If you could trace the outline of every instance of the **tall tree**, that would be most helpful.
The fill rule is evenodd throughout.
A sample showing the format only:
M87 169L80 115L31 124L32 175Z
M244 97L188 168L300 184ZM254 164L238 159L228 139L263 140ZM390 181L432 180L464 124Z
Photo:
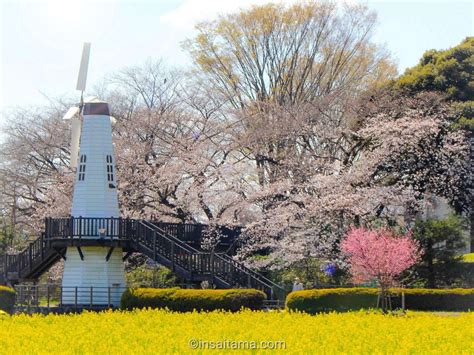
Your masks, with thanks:
M333 169L334 173L330 175L314 171L312 166L306 167L310 181L296 183L288 179L278 181L251 196L250 201L260 208L261 213L255 222L248 225L246 231L248 237L246 245L241 251L244 257L252 256L255 251L269 256L256 262L263 267L270 266L281 268L310 257L341 263L339 242L351 224L368 226L406 224L410 222L416 214L422 211L426 195L432 193L444 197L461 211L469 208L469 196L465 194L469 173L469 153L465 136L451 128L454 118L451 108L437 94L421 94L414 98L394 97L389 90L379 96L374 94L370 99L361 101L358 128L349 136L359 148L353 152L353 158L343 165L339 160L327 165L327 169Z
M418 65L407 70L395 83L396 87L403 89L413 94L422 91L438 91L447 95L450 99L458 101L468 101L474 99L474 37L468 37L458 45L452 48L445 50L430 50L425 52Z
M397 279L403 272L412 266L419 260L421 255L418 242L411 238L411 234L399 236L387 229L368 230L364 228L352 228L347 234L341 244L342 251L347 254L350 266L350 271L355 282L369 282L375 280L379 285L383 311L386 312L388 307L387 299L390 286L394 286Z
M418 240L424 252L418 270L421 278L426 282L426 286L432 288L450 285L458 275L455 275L458 264L462 259L460 252L465 246L465 237L463 234L463 225L462 220L458 217L453 215L441 220L430 219L417 221L413 230L413 237Z
M443 95L450 101L457 114L456 126L465 130L465 134L469 137L470 153L470 176L464 177L470 186L465 191L466 196L470 196L469 203L471 207L469 212L470 217L471 251L474 251L474 206L474 188L473 183L474 175L474 37L467 37L463 42L452 48L445 50L430 50L425 53L417 66L406 70L404 74L393 83L394 87L409 95L415 95L420 92L429 90L438 92Z
M290 6L273 4L259 6L221 17L217 21L204 23L196 27L199 35L185 44L196 64L198 69L212 87L236 110L235 140L242 143L241 154L253 160L258 172L258 182L262 186L282 178L288 178L288 168L284 166L284 158L289 155L303 156L301 163L317 164L306 160L312 154L324 159L340 159L347 142L341 131L349 125L349 119L346 115L350 103L359 93L384 82L395 74L394 67L383 50L370 42L371 34L375 21L375 15L362 6L345 6L341 8L329 3L305 2ZM319 128L325 125L336 133L319 136ZM309 106L313 106L312 113L308 114Z

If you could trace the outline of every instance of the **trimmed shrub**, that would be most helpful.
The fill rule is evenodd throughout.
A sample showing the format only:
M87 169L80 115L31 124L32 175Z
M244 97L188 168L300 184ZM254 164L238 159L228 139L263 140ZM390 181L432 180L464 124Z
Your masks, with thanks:
M177 289L179 288L165 289L138 288L140 289L128 289L122 296L120 308L130 310L137 308L167 308L172 311L189 312L194 310L203 311L223 310L230 311L237 311L243 308L248 308L254 310L261 309L266 296L263 292L252 289L236 289L214 290L186 289Z
M0 310L2 310L8 313L13 313L14 309L15 299L15 292L12 288L4 286L0 286Z
M474 289L464 289L459 288L455 289L403 289L405 296L405 308L413 310L432 311L463 311L474 310ZM401 307L400 298L394 298L394 307ZM401 289L393 289L391 293L400 293Z
M332 289L314 289L291 292L287 297L286 302L286 306L289 310L296 311L301 311L312 314L321 312L338 311L342 312L367 308L375 308L377 303L378 290L369 288L336 288Z
M301 311L312 314L320 312L358 310L362 309L375 308L376 306L379 290L374 288L341 288L339 289L318 289L298 291L290 293L287 298L286 307L290 310L297 311ZM396 308L401 307L401 290L405 295L405 308L412 310L435 311L466 311L474 309L474 289L397 289L395 288L390 290L392 297L392 308Z
M171 295L175 293L179 288L160 289L150 288L141 288L133 289L129 288L122 294L121 301L121 308L131 310L137 308L162 308L169 307L171 300Z

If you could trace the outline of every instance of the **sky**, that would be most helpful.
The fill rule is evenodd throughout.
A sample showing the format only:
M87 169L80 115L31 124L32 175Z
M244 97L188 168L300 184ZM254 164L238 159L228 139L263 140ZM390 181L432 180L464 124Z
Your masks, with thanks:
M251 5L268 3L269 0L50 0L0 0L0 127L8 111L15 107L24 107L47 104L48 98L61 97L80 97L75 88L83 41L92 42L91 56L89 65L88 88L92 87L106 75L125 67L139 65L149 59L163 58L169 66L190 66L190 61L181 44L184 40L193 36L195 23L216 18L220 14L234 12ZM375 1L363 2L378 13L378 23L372 40L384 46L398 62L399 73L416 64L425 51L431 49L444 49L455 46L466 37L474 34L474 6L472 1ZM285 1L277 0L277 2L296 2L292 0Z

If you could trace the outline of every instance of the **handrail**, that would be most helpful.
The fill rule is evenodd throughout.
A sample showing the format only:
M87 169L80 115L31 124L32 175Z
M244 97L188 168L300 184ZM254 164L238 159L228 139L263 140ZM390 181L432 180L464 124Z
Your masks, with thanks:
M217 257L222 259L226 261L232 265L237 269L247 274L252 276L255 280L264 285L270 290L270 293L273 293L274 288L280 292L283 297L286 293L284 288L272 281L260 274L250 269L242 264L237 262L227 255L223 254L221 255L217 255Z
M253 275L254 275L254 277L259 279L271 285L273 286L271 287L276 287L283 291L285 289L271 280L260 274L240 263L239 263L229 256L225 254L219 254L219 257L226 259L230 262L246 271L247 272Z
M127 227L138 220L118 217L80 217L69 217L53 218L49 217L45 218L45 234L47 239L63 239L100 237L99 229L104 228L104 237L115 239L127 239ZM172 235L182 242L199 240L202 235L203 230L209 226L202 224L195 224L189 223L183 224L153 221L147 221L168 235ZM223 226L219 226L224 232L224 239L230 238L234 238L239 234L237 230Z
M76 238L80 239L97 237L102 238L117 239L121 239L124 235L123 231L124 227L124 221L131 221L133 220L123 219L119 217L83 217L56 218L45 218L45 234L47 239L72 239Z
M229 256L225 254L218 254L214 254L219 258L223 259L227 262L232 263L236 268L240 268L243 271L252 274L254 277L267 285L267 287L275 287L284 292L284 288L270 280L262 275L247 267L242 264L237 262ZM145 221L149 224L165 233L162 229L155 224L156 223ZM177 242L187 245L177 238L167 233L171 237ZM199 251L189 246L190 250L191 248L195 253Z
M282 287L260 274L247 267L225 254L199 251L180 239L169 230L163 229L154 222L143 220L115 218L95 218L72 217L55 219L45 218L45 232L40 237L28 244L27 248L16 254L7 254L4 261L3 273L6 277L10 273L17 273L17 280L39 272L45 265L53 260L53 256L57 254L51 246L51 240L88 239L96 237L118 240L126 239L130 244L133 250L140 250L155 261L165 262L175 271L192 280L196 280L193 275L201 275L199 280L208 278L222 284L221 287L230 287L234 285L253 287L263 290L272 297L274 290L285 291ZM99 228L104 228L99 235Z
M203 233L209 226L205 224L195 223L177 223L163 222L152 220L151 223L165 231L168 234L173 235L177 238L182 241L199 241ZM218 227L222 234L222 241L229 239L235 239L240 233L240 227L236 227L232 228L225 226L220 226Z
M160 232L169 239L190 251L196 253L200 253L200 251L190 246L186 243L169 233L164 230L158 226L154 223L149 221L142 220L141 222L154 229Z
M271 293L274 287L281 292L284 293L285 291L282 287L260 274L248 268L242 264L236 261L230 257L224 254L214 253L213 255L215 259L213 263L216 264L215 260L220 260L226 264L231 265L234 269L250 276L256 281L267 288ZM158 231L165 234L168 238L172 240L178 245L185 247L190 251L196 254L205 254L191 247L184 243L179 239L157 226L155 223L147 221L143 221L143 223L152 228L154 228ZM214 272L216 272L216 268L214 264L212 268ZM220 273L218 269L216 273ZM232 282L232 279L228 280Z
M16 308L33 308L40 307L40 301L45 302L41 307L48 309L53 308L70 307L79 308L99 306L108 307L117 306L121 295L126 289L126 287L116 286L65 286L54 284L47 284L43 285L15 285L16 297Z

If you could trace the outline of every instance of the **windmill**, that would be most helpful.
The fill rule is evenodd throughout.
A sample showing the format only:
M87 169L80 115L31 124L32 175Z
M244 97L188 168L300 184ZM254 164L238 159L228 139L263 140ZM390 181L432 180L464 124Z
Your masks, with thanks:
M79 143L81 127L81 121L80 114L84 104L83 95L86 87L88 66L89 61L91 44L89 43L84 43L79 72L76 90L81 91L81 98L78 106L74 106L69 109L64 116L63 119L71 121L71 133L70 156L70 165L73 169L77 167L77 159L79 151Z
M63 288L62 304L92 303L96 305L111 303L118 306L121 292L125 286L122 256L122 249L111 243L107 245L102 242L106 239L113 242L113 236L105 235L116 227L117 219L120 218L116 185L115 160L111 125L114 120L110 115L108 104L94 97L84 99L90 50L90 43L85 43L83 50L76 90L81 91L80 103L68 110L64 118L71 121L71 154L70 163L76 174L71 212L76 222L72 228L72 245L67 248L62 284ZM115 288L111 296L110 287ZM87 291L78 293L78 289ZM76 238L79 230L80 239Z

